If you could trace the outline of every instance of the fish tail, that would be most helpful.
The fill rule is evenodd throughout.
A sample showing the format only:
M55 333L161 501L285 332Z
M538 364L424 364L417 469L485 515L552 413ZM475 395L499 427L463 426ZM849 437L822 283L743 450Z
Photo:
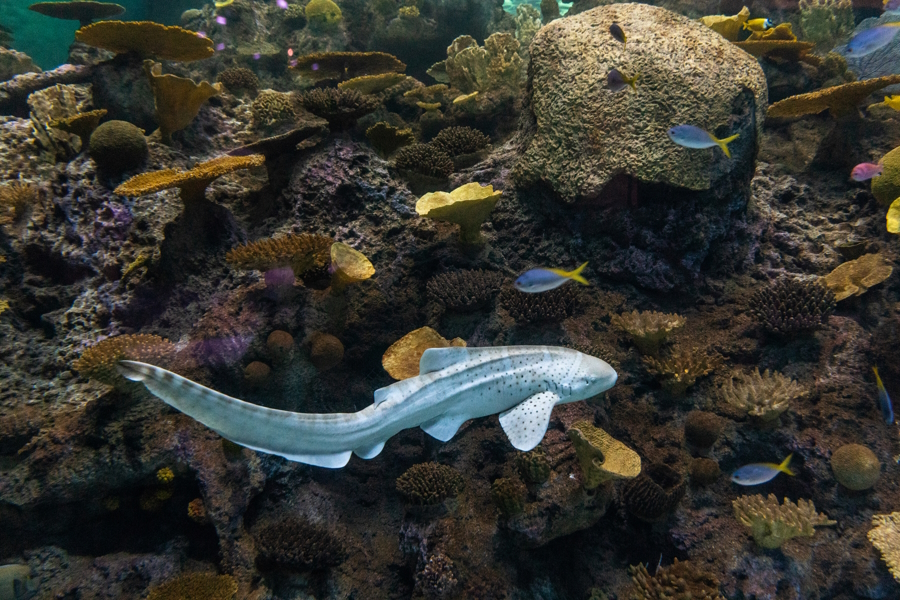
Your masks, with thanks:
M713 140L717 143L724 153L726 157L731 158L731 154L729 148L728 150L727 144L739 137L739 133L734 135L723 139L717 139L713 136Z
M876 383L879 389L883 389L883 384L879 374L877 366L873 366L873 371L876 377Z
M584 285L590 285L588 281L580 274L587 265L588 263L587 261L574 270L568 273L566 273L566 277L576 281Z
M750 28L747 23L746 20L742 25L742 29L745 30L750 30Z
M639 73L634 75L631 79L627 81L631 88L636 91L636 83L640 75Z
M784 459L781 464L777 467L779 471L784 473L790 476L794 476L796 474L789 468L789 464L792 458L793 454L792 452L789 456Z

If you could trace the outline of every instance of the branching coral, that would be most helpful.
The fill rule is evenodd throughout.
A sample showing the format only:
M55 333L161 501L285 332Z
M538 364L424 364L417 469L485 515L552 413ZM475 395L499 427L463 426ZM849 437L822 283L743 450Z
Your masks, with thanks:
M435 178L447 178L453 171L454 165L450 156L442 150L430 144L412 144L397 151L394 163L396 168Z
M457 496L464 487L465 481L462 475L452 467L431 462L414 465L400 476L396 482L397 491L409 502L420 505L430 505L439 504L448 498Z
M103 340L87 348L73 364L73 368L81 374L101 382L109 384L116 384L125 380L116 372L116 365L121 360L133 360L155 364L169 356L175 351L175 345L160 336L145 334L131 334L111 337Z
M495 505L503 516L509 517L523 512L526 503L527 495L527 489L520 479L513 477L496 479L491 486L491 498Z
M538 294L524 293L511 288L504 289L500 295L500 303L509 313L512 318L518 322L525 323L548 321L560 321L570 316L574 313L578 297L576 287L567 285L551 291Z
M162 75L162 65L147 59L143 64L154 95L156 112L162 141L167 144L171 143L171 134L188 126L198 114L201 107L208 99L219 94L219 88L204 81L198 84L191 80L170 74Z
M198 36L196 32L186 30L176 26L166 26L150 21L104 21L80 28L75 35L76 41L118 53L134 52L142 56L152 57L161 60L188 62L205 59L214 55L213 42L210 38Z
M432 67L429 72L444 72L450 84L465 93L476 91L484 92L504 88L514 92L518 90L524 63L518 52L520 45L510 33L494 33L486 39L484 47L479 47L475 39L467 35L457 37L447 49L448 59Z
M817 282L802 282L798 280L783 278L768 286L753 293L749 300L749 310L759 324L768 332L778 335L787 335L814 330L826 323L836 304L835 295L825 286Z
M269 90L263 90L257 96L251 104L251 112L253 116L254 123L258 126L270 126L282 122L293 121L296 117L296 112L293 99L290 94Z
M707 375L723 363L722 357L715 353L709 354L696 348L691 349L679 348L659 358L645 355L644 361L649 371L659 379L664 390L674 395L681 395L700 378Z
M380 100L376 96L366 95L352 89L330 88L316 88L303 93L299 97L299 103L308 111L327 120L332 129L342 130L348 127L361 117L376 110L380 104Z
M181 575L173 580L152 588L146 600L182 600L186 599L195 600L233 600L237 592L238 587L234 578L229 575L217 575L213 573L191 573Z
M856 260L848 261L840 265L828 275L822 278L822 282L835 294L835 300L839 302L852 296L859 296L875 285L884 281L892 274L893 268L882 254L866 254Z
M896 581L900 582L900 512L894 512L890 514L877 514L872 517L873 528L868 532L867 536L873 546L879 550L884 561Z
M504 279L501 273L482 270L455 271L436 275L429 280L426 286L427 293L430 300L451 311L468 312L484 307L491 303L498 294Z
M482 242L481 225L488 217L502 194L502 190L495 192L492 185L483 186L474 182L459 187L450 192L434 192L426 194L419 199L416 204L416 212L421 216L439 221L457 224L460 228L459 237L461 242L469 244Z
M611 322L614 326L627 332L631 336L634 343L643 354L654 356L658 356L661 344L666 341L671 334L685 325L685 318L676 314L669 314L653 311L640 311L634 310L630 313L625 313L611 316Z
M735 386L733 377L721 388L720 393L722 399L751 416L756 417L764 421L772 421L789 408L792 401L806 395L807 391L794 381L777 372L770 373L768 369L761 375L758 368L748 375L737 374L742 381L739 385Z
M854 30L855 22L851 0L799 0L800 18L800 25L805 39L813 42L822 49L829 50Z
M645 521L656 521L662 519L678 505L686 490L686 483L681 473L663 463L651 463L645 467L637 477L625 483L621 490L623 501L628 511L635 516Z
M249 69L241 67L228 68L219 73L217 77L217 82L222 84L228 91L233 93L242 90L250 92L252 94L256 94L259 84L259 80L255 73Z
M603 430L594 426L589 421L580 421L573 424L567 433L574 445L581 469L584 489L593 489L606 482L621 479L633 479L641 473L641 460L639 455L624 444L616 440Z
M829 520L826 515L816 512L814 505L811 501L800 499L796 505L786 498L781 505L772 493L766 498L758 494L751 496L741 496L732 502L736 518L744 525L750 528L753 538L760 547L771 549L778 548L786 541L795 537L813 537L816 526L828 526L836 524L836 521Z
M415 586L417 591L428 600L439 600L452 597L457 590L459 583L457 576L456 569L452 560L442 552L428 554L420 560L415 578Z
M490 144L490 139L486 135L479 131L470 127L460 126L448 128L441 130L438 134L431 142L432 144L452 157L461 155L474 153L487 148Z
M43 192L39 185L27 182L13 181L0 186L0 225L14 222L24 217L30 208L40 202Z
M237 269L265 271L281 267L290 267L298 277L308 270L328 264L330 260L330 249L334 241L331 237L312 234L287 234L287 235L255 241L233 249L226 254L226 261Z
M344 540L329 527L297 517L289 517L285 519L270 523L260 528L254 535L258 552L256 560L259 567L264 570L304 571L325 569L341 563L346 555Z
M688 561L679 562L675 557L673 565L657 568L652 577L643 564L629 567L629 573L636 588L637 594L634 600L724 600L724 596L719 592L719 581L714 575L700 570Z

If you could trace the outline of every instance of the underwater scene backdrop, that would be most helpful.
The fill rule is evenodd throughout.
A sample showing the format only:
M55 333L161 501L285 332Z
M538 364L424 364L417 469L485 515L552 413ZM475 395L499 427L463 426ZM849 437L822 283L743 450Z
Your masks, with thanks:
M900 3L895 0L662 0L652 3L468 0L245 0L100 3L0 1L0 600L191 599L836 600L900 598L900 435L892 404L900 388L900 66Z

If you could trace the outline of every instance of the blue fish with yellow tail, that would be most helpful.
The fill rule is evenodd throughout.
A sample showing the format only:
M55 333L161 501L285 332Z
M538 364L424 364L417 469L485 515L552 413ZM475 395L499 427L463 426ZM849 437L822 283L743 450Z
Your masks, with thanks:
M853 57L858 57L868 55L882 48L893 41L899 31L900 22L895 22L871 28L863 31L853 37L848 43L846 47L847 54Z
M894 415L892 405L892 403L880 377L877 367L872 367L876 377L876 382L878 390L879 406L881 410L885 423L892 424L894 420Z
M529 270L518 277L514 283L514 287L521 292L530 293L538 293L553 290L572 280L576 281L584 285L590 285L588 281L580 274L589 262L585 262L573 271L565 271L561 269L555 269L537 268Z
M790 476L795 476L794 472L788 466L792 458L793 454L791 454L779 464L771 463L754 463L743 466L734 472L731 479L734 483L744 486L753 486L762 484L772 480L780 473L784 473Z
M703 129L690 125L679 125L669 129L667 133L669 138L675 143L681 146L694 149L702 149L719 146L727 157L731 158L730 150L728 149L727 144L739 137L739 133L723 139L719 139Z

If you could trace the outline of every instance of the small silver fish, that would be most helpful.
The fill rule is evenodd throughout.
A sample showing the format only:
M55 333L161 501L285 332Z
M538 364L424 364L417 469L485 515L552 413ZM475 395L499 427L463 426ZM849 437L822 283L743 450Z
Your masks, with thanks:
M877 367L872 367L876 377L876 382L878 390L879 404L885 423L890 424L894 422L894 415L891 401L878 372Z
M743 466L734 472L731 479L734 483L744 486L753 486L762 484L772 480L780 473L784 473L791 476L795 476L788 466L793 455L791 453L781 464L769 463L754 463Z
M536 268L528 271L519 276L514 283L514 287L521 292L532 293L538 293L552 290L561 286L571 280L577 281L584 285L589 285L589 282L580 274L588 263L585 262L573 271L568 271L557 269Z

